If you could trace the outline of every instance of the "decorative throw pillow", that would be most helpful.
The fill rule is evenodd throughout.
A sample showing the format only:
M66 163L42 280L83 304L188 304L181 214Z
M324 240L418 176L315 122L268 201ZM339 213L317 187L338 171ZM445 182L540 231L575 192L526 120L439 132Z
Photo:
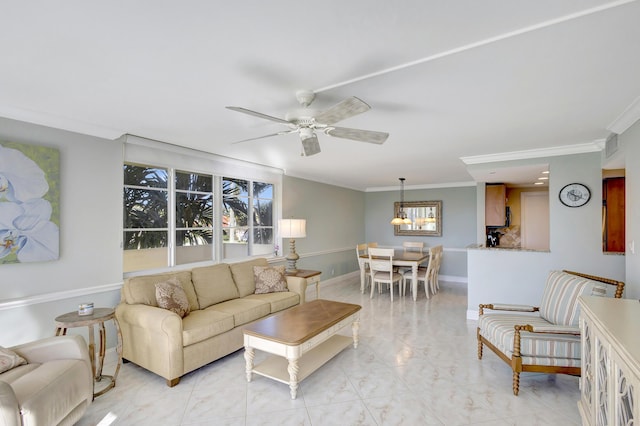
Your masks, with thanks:
M157 304L160 307L174 312L184 318L190 311L190 305L186 293L177 278L173 277L167 281L158 283L155 284Z
M255 294L263 294L268 293L288 291L285 275L285 266L279 266L271 267L267 266L253 266L254 273L255 287L256 287Z
M20 365L27 364L27 361L22 357L13 351L0 346L0 373L2 373Z

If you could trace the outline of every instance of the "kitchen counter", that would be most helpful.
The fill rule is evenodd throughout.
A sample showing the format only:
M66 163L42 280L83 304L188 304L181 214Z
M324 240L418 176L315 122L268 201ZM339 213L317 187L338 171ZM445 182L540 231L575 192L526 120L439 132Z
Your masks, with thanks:
M523 248L519 246L504 246L488 247L482 244L472 244L467 246L467 249L487 250L492 251L508 251L531 252L549 252L549 250L545 250L531 249Z

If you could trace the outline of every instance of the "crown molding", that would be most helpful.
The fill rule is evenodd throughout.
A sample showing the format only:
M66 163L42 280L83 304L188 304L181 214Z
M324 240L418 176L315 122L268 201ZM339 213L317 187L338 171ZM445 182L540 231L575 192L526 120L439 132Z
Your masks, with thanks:
M528 150L507 152L502 153L473 156L459 157L467 165L527 159L568 155L596 152L601 151L604 145L604 139L599 139L592 142L578 144Z
M0 116L11 119L72 132L106 139L113 140L121 136L125 132L121 130L106 127L69 118L47 113L28 110L7 106L0 105Z
M607 128L609 130L617 134L621 134L624 132L636 122L640 119L640 96L634 100Z
M478 184L474 181L467 181L465 182L455 182L432 184L405 185L405 190L432 189L446 188L463 187L474 187ZM394 186L374 187L366 188L365 192L378 192L397 191L399 188L398 184Z

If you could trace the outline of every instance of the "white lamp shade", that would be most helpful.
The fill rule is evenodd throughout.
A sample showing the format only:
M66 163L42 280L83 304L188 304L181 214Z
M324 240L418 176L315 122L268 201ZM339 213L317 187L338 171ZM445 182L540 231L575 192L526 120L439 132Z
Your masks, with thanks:
M281 237L286 238L302 238L306 237L306 220L302 219L283 219L279 221L279 225Z

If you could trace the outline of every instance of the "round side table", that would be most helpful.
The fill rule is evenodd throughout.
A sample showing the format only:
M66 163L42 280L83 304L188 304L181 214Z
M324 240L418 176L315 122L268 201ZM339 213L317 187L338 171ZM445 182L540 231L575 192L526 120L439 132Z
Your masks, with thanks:
M77 311L65 313L55 318L56 330L56 336L65 335L68 328L82 327L87 325L89 333L89 355L95 380L94 385L94 398L103 394L115 386L117 377L122 361L122 337L119 325L113 308L95 308L92 315L79 315ZM112 319L115 326L117 337L117 345L116 350L118 355L118 359L115 371L113 375L103 375L102 371L104 363L106 344L106 336L104 322ZM95 344L94 327L96 324L99 328L100 345L97 361L95 354ZM99 382L103 379L109 379L110 381L108 385L95 393L95 382Z

